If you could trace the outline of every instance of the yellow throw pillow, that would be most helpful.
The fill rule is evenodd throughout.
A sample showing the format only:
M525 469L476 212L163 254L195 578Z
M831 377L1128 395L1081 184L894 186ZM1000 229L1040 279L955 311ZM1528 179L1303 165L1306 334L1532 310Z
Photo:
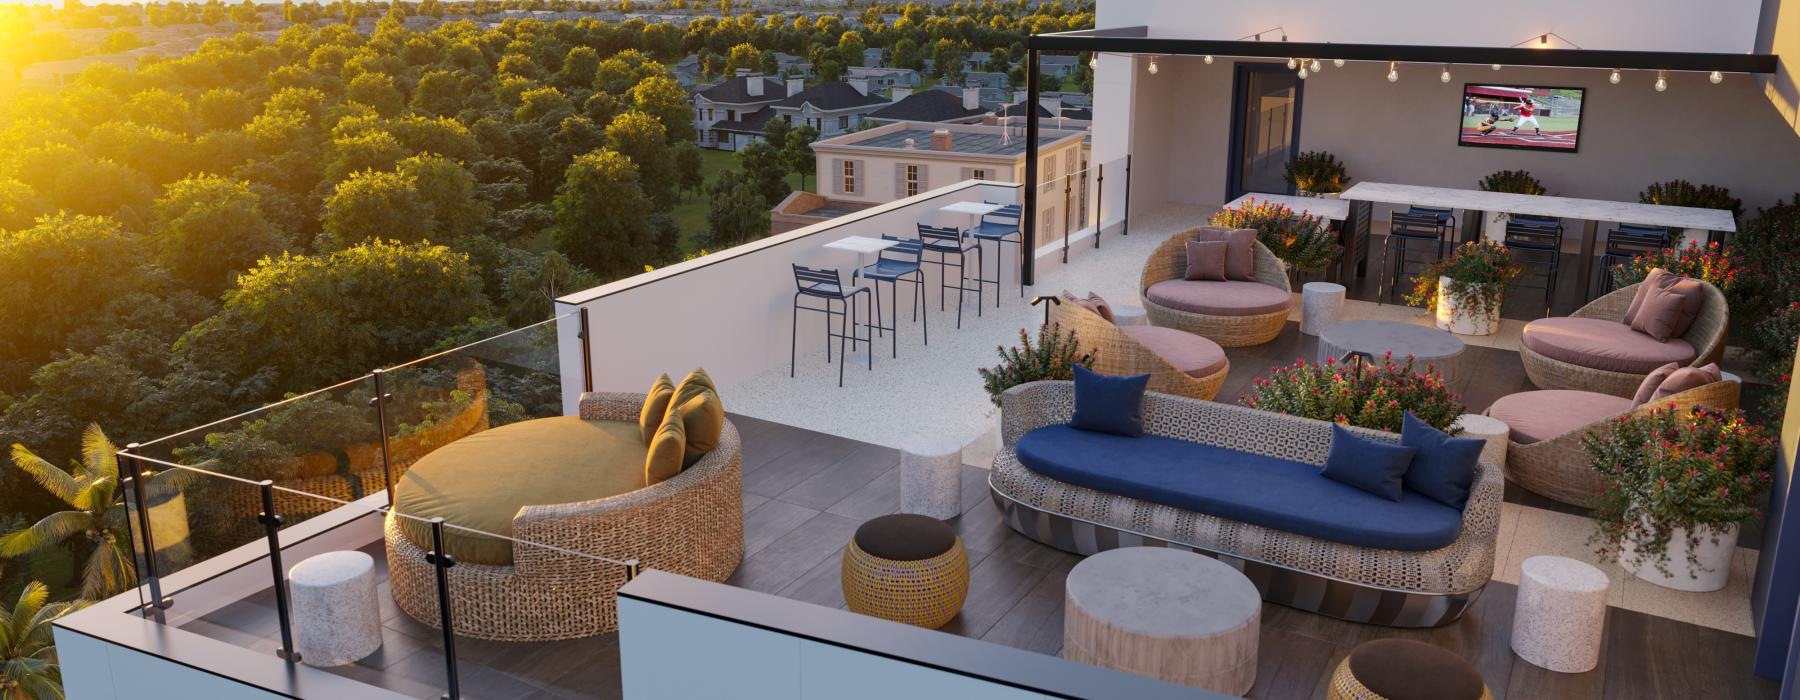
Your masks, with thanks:
M684 423L677 414L671 414L660 425L648 445L649 449L644 466L644 483L646 487L659 483L680 473L684 467L683 459L686 448Z
M677 391L688 386L690 384L696 384L717 392L717 386L703 368L696 368L686 375L679 385L677 385Z
M676 389L669 376L665 373L659 376L649 391L641 408L638 422L644 444L649 445L666 417Z
M725 419L725 413L720 399L714 390L695 384L685 384L671 404L670 416L678 416L683 423L686 440L684 467L692 466L718 445Z

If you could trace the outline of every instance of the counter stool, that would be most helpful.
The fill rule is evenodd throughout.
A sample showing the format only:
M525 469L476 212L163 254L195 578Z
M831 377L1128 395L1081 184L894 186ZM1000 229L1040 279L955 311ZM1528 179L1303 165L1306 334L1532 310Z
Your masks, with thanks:
M957 615L967 595L969 583L968 559L963 544L950 526L935 518L916 514L895 514L876 518L861 525L844 551L841 568L841 584L848 608L853 612L928 628L942 627Z
M1550 316L1554 291L1558 277L1564 228L1560 219L1519 215L1512 215L1506 225L1503 245L1513 256L1515 262L1527 266L1539 268L1544 272L1544 317ZM1530 288L1537 288L1531 285L1521 285Z
M977 285L992 284L996 287L996 307L999 308L1002 288L1004 260L1004 245L1013 244L1022 265L1022 208L1018 205L1007 205L995 211L982 216L976 227L965 232L967 236L976 240L978 244L993 242L996 248L996 260L995 277L990 279L982 276L984 272L979 270L976 279ZM1020 293L1024 297L1024 287L1021 282Z
M831 362L831 340L837 338L839 347L839 387L843 387L843 367L847 363L846 342L853 351L860 343L870 343L868 367L872 372L872 337L865 337L857 332L858 318L855 301L860 295L866 308L872 306L868 287L845 288L836 269L812 268L794 264L793 271L797 288L793 301L790 359L790 378L795 377L797 357L798 311L803 310L825 313L826 361ZM822 306L810 306L802 303L803 298L821 300ZM835 317L838 321L838 330L834 333L830 323Z
M912 309L914 321L919 321L921 313L926 311L923 292L925 282L922 267L923 246L921 241L883 234L882 240L897 242L892 246L879 252L875 262L862 268L861 277L870 280L874 296L874 331L878 334L884 332L892 334L892 357L897 358L898 331L897 286L902 280L914 286ZM889 311L885 319L881 306L880 282L888 282L890 292ZM929 345L928 314L926 320L922 325L925 345Z
M1389 233L1383 243L1380 278L1377 293L1377 302L1390 301L1407 274L1409 246L1429 243L1432 263L1443 259L1446 239L1454 225L1454 218L1441 214L1436 210L1414 210L1422 213L1396 212L1391 215ZM1388 258L1391 254L1395 258L1390 271L1388 264Z
M1629 263L1635 257L1655 252L1670 247L1671 236L1668 228L1622 224L1607 233L1605 244L1599 263L1598 292L1593 296L1600 296L1612 291L1616 287L1611 268Z
M955 289L958 293L957 328L961 328L964 296L969 291L976 291L978 317L982 312L983 287L978 283L972 288L968 286L967 258L973 254L975 271L978 277L982 269L982 250L979 242L966 241L955 227L936 227L918 223L917 230L924 253L936 254L937 258L921 257L921 264L938 265L940 273L940 311L944 310L944 305L948 290ZM958 269L958 284L953 287L948 284L946 272L948 268Z

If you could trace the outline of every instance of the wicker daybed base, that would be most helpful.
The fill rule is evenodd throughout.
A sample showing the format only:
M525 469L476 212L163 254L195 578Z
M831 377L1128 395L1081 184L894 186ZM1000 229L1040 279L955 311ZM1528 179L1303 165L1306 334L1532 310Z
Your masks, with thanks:
M1126 546L1173 546L1213 556L1244 571L1268 601L1345 620L1400 627L1434 627L1456 620L1478 597L1493 575L1503 481L1501 466L1483 461L1472 486L1460 533L1452 543L1436 550L1404 551L1353 546L1239 522L1072 485L1038 474L1018 463L1014 450L1022 435L1040 427L1068 423L1073 411L1073 387L1071 382L1037 382L1013 388L1003 396L1002 427L1003 449L996 457L988 485L1010 528L1029 538L1080 555ZM1312 464L1322 464L1330 447L1330 423L1152 392L1144 397L1143 416L1146 433ZM1361 434L1389 441L1398 440L1393 434L1357 429Z
M1096 356L1090 368L1101 374L1115 376L1149 375L1148 390L1206 400L1214 399L1230 371L1229 358L1217 370L1202 376L1193 376L1173 366L1170 362L1131 337L1112 322L1091 311L1066 303L1052 306L1049 314L1053 322L1074 332L1083 349L1094 349Z
M1633 396L1648 373L1628 373L1586 367L1548 357L1521 343L1519 351L1526 372L1533 385L1541 389L1564 389L1596 392L1629 398ZM1687 366L1699 367L1718 362L1723 355L1728 322L1728 307L1723 295L1716 287L1706 283L1704 290L1706 301L1684 338L1694 345L1696 356ZM1571 314L1572 318L1594 318L1622 322L1640 283L1620 288L1594 300Z
M1259 345L1274 340L1287 324L1289 309L1255 315L1233 316L1219 316L1172 309L1155 303L1146 297L1143 306L1152 325L1177 329L1203 336L1224 347L1239 347ZM1200 227L1195 227L1176 233L1157 247L1147 259L1139 284L1140 296L1155 283L1183 278L1187 267L1186 244L1200 233ZM1262 242L1255 242L1253 276L1257 282L1291 293L1285 265Z

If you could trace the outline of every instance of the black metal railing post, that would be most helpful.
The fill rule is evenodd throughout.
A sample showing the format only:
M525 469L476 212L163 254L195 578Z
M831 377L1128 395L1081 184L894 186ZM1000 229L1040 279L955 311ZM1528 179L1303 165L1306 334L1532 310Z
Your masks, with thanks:
M593 392L593 386L589 316L587 307L579 307L579 330L578 335L581 345L581 351L584 392Z
M1094 199L1091 210L1095 216L1094 248L1099 250L1101 234L1103 232L1104 220L1100 205L1103 200L1104 172L1104 163L1095 165L1097 178L1093 189Z
M432 540L432 550L426 553L426 561L434 566L440 613L440 619L447 676L447 692L443 697L449 700L460 700L460 690L452 615L447 574L447 570L456 563L452 556L444 552L444 522L442 517L435 517L431 520Z
M161 590L159 562L151 528L151 517L149 512L144 473L140 462L132 452L140 447L136 442L127 445L125 449L116 453L116 460L126 469L131 485L131 497L136 510L137 529L135 542L142 545L143 571L139 572L140 583L149 587L150 599L146 607L159 610L171 608L172 600L164 597Z
M1130 199L1132 176L1132 155L1128 154L1125 160L1124 208L1122 212L1121 223L1121 232L1122 236L1129 236L1129 219Z
M369 403L375 408L377 420L385 488L390 506L395 502L394 490L397 476L394 472L390 447L390 437L386 406L393 397L386 391L385 382L386 370L376 369L371 372L374 382L374 394Z
M278 531L284 519L275 512L273 481L265 479L259 482L262 510L256 519L263 525L269 550L269 559L272 572L281 643L276 655L292 663L300 661L300 656L294 649L292 638L292 623L288 588L285 570L282 561Z
M1071 186L1073 175L1064 176L1064 205L1061 210L1063 217L1063 239L1062 262L1067 265L1070 246L1070 227L1069 223L1071 204Z

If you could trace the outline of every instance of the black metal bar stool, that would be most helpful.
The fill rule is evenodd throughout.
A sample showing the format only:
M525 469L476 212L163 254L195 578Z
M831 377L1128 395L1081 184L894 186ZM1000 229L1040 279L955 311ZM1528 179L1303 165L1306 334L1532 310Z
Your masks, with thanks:
M1543 271L1544 314L1547 318L1551 313L1552 302L1559 271L1564 228L1560 219L1520 215L1511 215L1506 225L1503 245L1511 252L1515 262L1525 266L1539 268ZM1534 285L1524 284L1525 288L1539 288Z
M1390 217L1389 233L1383 244L1380 279L1377 292L1377 302L1389 301L1407 275L1409 245L1429 243L1433 262L1441 260L1445 253L1445 239L1454 225L1454 216L1441 215L1430 209L1424 213L1394 212ZM1394 257L1393 267L1389 269L1388 258L1391 253Z
M1671 246L1671 230L1662 227L1621 224L1607 233L1603 254L1600 259L1598 282L1599 290L1596 296L1611 292L1616 287L1611 268L1628 263L1637 256L1656 252Z
M919 321L921 312L926 309L923 292L925 283L922 267L923 246L919 240L883 235L882 240L897 242L892 246L879 252L876 262L862 268L861 277L870 280L874 293L875 331L892 333L892 355L897 358L898 323L897 318L897 286L902 280L912 284L914 289L912 308L915 321ZM880 302L881 297L879 284L884 281L890 284L890 312L884 321ZM929 345L928 314L924 323L924 344Z
M812 268L794 264L793 269L797 290L793 302L790 360L790 379L796 375L798 311L803 310L826 313L825 334L827 362L831 362L831 342L835 337L838 341L839 369L838 386L843 387L843 369L847 362L845 343L849 343L852 351L861 343L869 343L868 369L872 371L873 339L857 332L858 318L855 302L856 297L862 296L865 307L872 307L868 287L847 288L842 284L838 269ZM802 298L822 300L823 306L810 306L802 303ZM838 321L838 330L834 333L830 324L834 316Z
M966 235L976 240L978 244L993 241L996 245L996 263L995 278L984 278L984 270L979 269L975 279L977 285L992 284L996 287L996 307L1000 306L1004 261L1004 246L1011 243L1018 251L1018 264L1022 265L1022 207L1018 205L1006 205L995 211L982 216L976 227L966 231ZM1020 286L1021 297L1025 296L1022 282Z
M978 283L972 288L968 286L967 258L972 254L977 277L982 269L982 249L978 241L965 241L959 230L953 227L936 227L918 223L917 230L924 254L936 254L936 259L921 256L921 264L937 265L940 273L940 311L944 310L947 292L952 289L958 291L957 329L961 327L963 303L967 291L975 291L977 295L977 306L978 316L982 311L983 287ZM947 268L958 269L958 284L952 288L947 281Z

